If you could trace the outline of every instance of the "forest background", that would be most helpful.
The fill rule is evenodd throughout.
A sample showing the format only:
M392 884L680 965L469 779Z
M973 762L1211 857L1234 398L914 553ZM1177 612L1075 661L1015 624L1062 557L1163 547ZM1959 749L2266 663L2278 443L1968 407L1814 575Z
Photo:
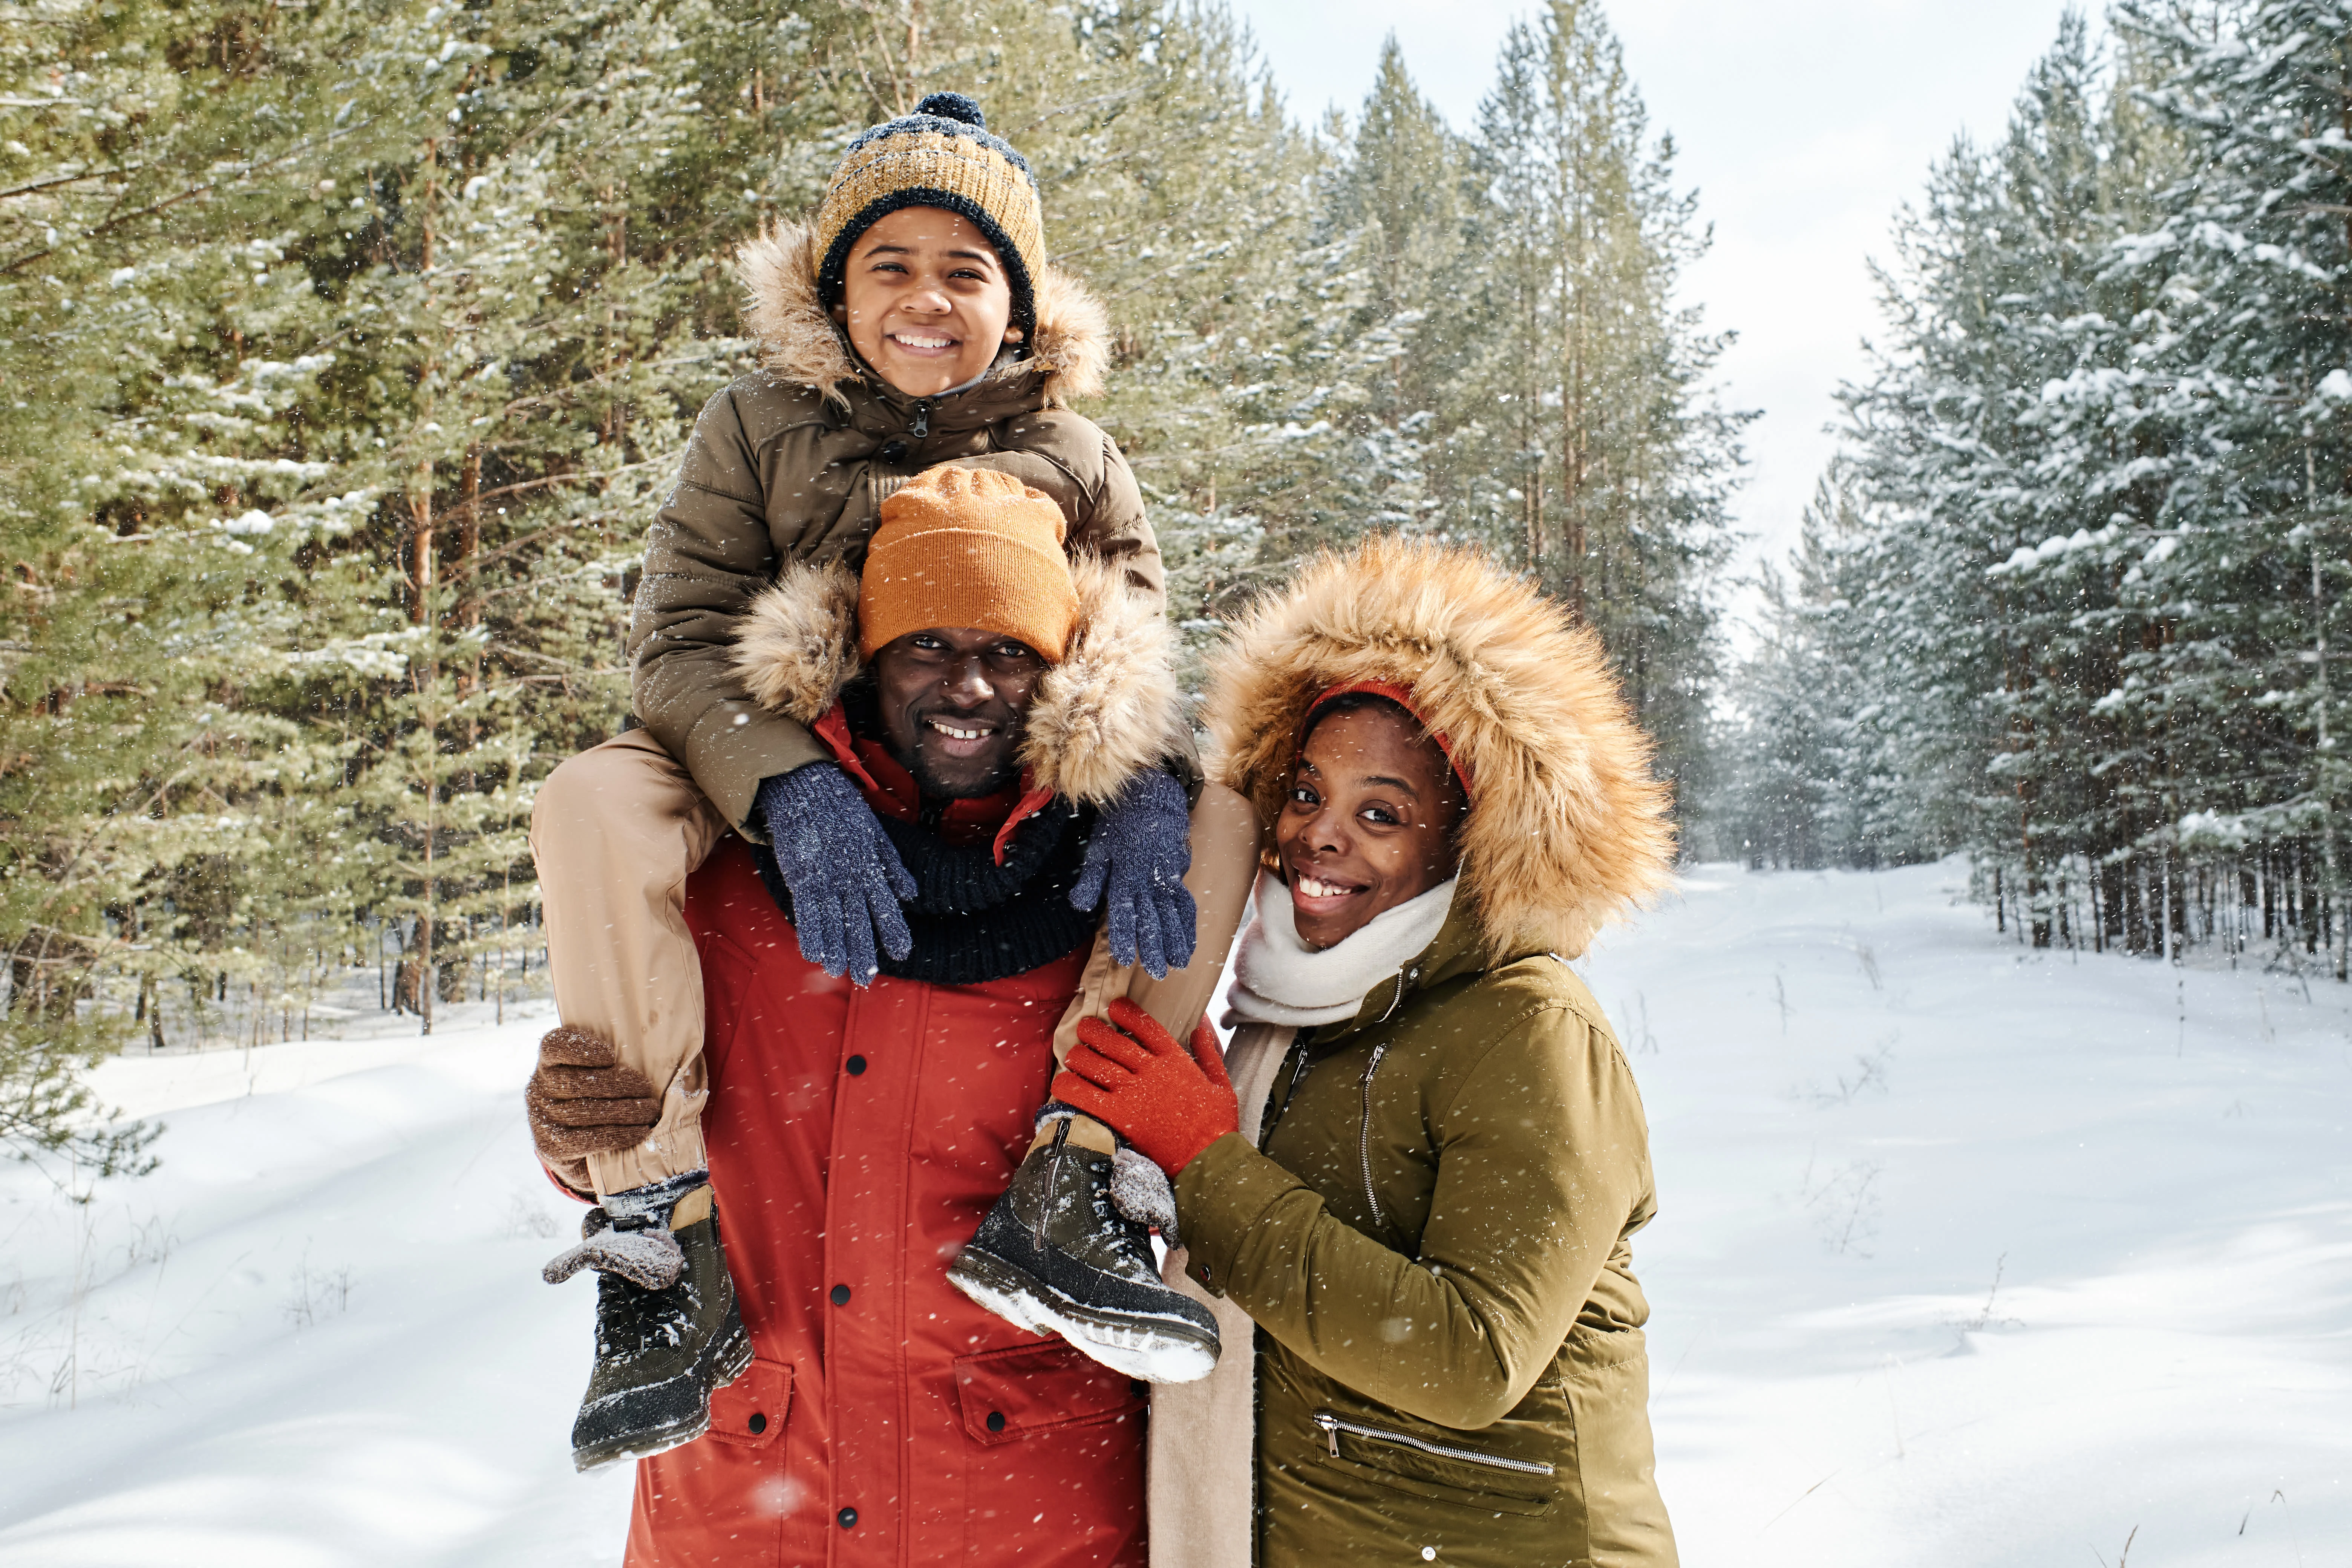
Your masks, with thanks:
M1098 417L1129 453L1173 569L1172 606L1193 645L1309 552L1377 528L1475 542L1525 572L1600 630L1659 750L1693 851L1804 866L1972 854L1988 900L2028 941L2118 944L2173 958L2196 942L2344 970L2330 666L2343 658L2346 315L2352 20L2324 4L2125 5L2106 59L2070 24L1996 149L1958 146L1899 226L1877 373L1850 393L1847 437L1750 660L1728 668L1722 615L1743 420L1710 380L1723 341L1675 286L1706 240L1597 5L1550 0L1508 35L1475 126L1449 128L1391 49L1356 115L1295 123L1233 18L1215 3L863 0L727 10L700 0L607 4L38 0L0 14L0 1140L121 1163L136 1149L84 1130L83 1069L130 1039L156 1050L295 1037L362 1005L413 1011L529 988L540 956L525 826L537 781L626 712L623 632L640 541L702 400L750 366L727 256L763 221L809 207L847 139L939 87L971 92L1038 171L1053 253L1110 304L1118 365Z

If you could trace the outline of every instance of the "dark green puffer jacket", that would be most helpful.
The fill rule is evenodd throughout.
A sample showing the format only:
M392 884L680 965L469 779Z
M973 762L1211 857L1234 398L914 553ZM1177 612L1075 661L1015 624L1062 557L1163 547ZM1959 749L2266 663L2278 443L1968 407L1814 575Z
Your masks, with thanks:
M1403 689L1471 786L1471 807L1457 831L1461 884L1446 924L1426 952L1371 990L1353 1021L1304 1032L1276 1075L1260 1152L1235 1134L1221 1139L1179 1173L1178 1211L1194 1279L1244 1309L1257 1325L1256 1556L1265 1568L1425 1561L1507 1568L1672 1568L1676 1551L1654 1475L1643 1328L1649 1310L1632 1269L1629 1238L1656 1210L1644 1118L1634 1080L1598 1005L1567 964L1603 922L1665 882L1673 851L1666 802L1597 637L1477 552L1379 538L1309 569L1237 624L1218 658L1206 712L1215 747L1212 775L1251 798L1269 833L1278 827L1301 721L1319 693L1367 680Z
M1632 1269L1628 1237L1655 1212L1644 1118L1636 1087L1600 1008L1563 962L1539 952L1482 965L1473 921L1458 913L1423 959L1373 994L1352 1023L1311 1031L1278 1070L1262 1152L1228 1135L1182 1170L1176 1188L1195 1278L1247 1310L1259 1326L1259 1561L1266 1565L1416 1560L1430 1546L1441 1563L1672 1565L1674 1542L1654 1481L1643 1334L1648 1308Z

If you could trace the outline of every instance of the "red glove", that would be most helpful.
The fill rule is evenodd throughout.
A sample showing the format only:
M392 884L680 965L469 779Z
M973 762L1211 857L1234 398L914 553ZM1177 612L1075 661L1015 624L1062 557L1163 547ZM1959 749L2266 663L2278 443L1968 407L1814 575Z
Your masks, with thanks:
M1238 1131L1238 1100L1224 1068L1214 1034L1204 1021L1195 1033L1191 1055L1168 1031L1132 1001L1122 997L1110 1002L1108 1023L1088 1016L1077 1024L1079 1041L1051 1086L1054 1098L1108 1124L1172 1177L1219 1137Z

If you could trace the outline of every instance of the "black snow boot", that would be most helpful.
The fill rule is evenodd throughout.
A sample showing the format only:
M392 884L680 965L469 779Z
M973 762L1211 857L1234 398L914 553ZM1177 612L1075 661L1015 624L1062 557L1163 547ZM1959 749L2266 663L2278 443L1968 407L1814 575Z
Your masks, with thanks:
M1113 1157L1068 1143L1068 1122L1063 1121L1051 1143L1029 1153L1012 1183L948 1270L950 1280L966 1295L1009 1321L1038 1332L1055 1332L1089 1357L1131 1377L1160 1383L1185 1383L1205 1376L1219 1358L1219 1333L1209 1309L1162 1283L1145 1224L1123 1215L1111 1199Z
M571 1436L575 1467L583 1471L615 1459L648 1457L691 1441L708 1430L710 1394L740 1375L752 1359L752 1344L740 1317L720 1243L708 1173L699 1172L611 1196L583 1222L582 1243L548 1263L542 1274L552 1283L585 1267L598 1270L595 1365Z

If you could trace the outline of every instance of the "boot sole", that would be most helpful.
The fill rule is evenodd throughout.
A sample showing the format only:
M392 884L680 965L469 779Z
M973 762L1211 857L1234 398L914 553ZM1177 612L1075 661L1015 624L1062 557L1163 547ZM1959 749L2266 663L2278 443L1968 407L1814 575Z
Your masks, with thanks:
M622 1459L639 1459L653 1457L700 1438L710 1425L709 1394L735 1382L751 1363L755 1347L739 1314L732 1316L726 1331L716 1338L706 1357L709 1380L704 1386L690 1413L675 1421L650 1427L639 1427L604 1444L573 1447L575 1470L585 1472ZM683 1375L650 1388L630 1389L614 1399L657 1397L685 1380L703 1384L706 1365L700 1363Z
M1168 1320L1166 1328L1139 1327L1131 1318L1111 1318L1076 1300L1021 1268L975 1246L968 1246L949 1268L948 1279L962 1293L999 1317L1034 1332L1056 1334L1096 1361L1128 1376L1156 1384L1180 1384L1198 1381L1215 1368L1219 1344L1181 1320Z
M711 1424L707 1401L690 1417L659 1427L635 1430L625 1439L593 1447L575 1447L572 1455L576 1471L586 1472L620 1460L651 1458L700 1438Z

